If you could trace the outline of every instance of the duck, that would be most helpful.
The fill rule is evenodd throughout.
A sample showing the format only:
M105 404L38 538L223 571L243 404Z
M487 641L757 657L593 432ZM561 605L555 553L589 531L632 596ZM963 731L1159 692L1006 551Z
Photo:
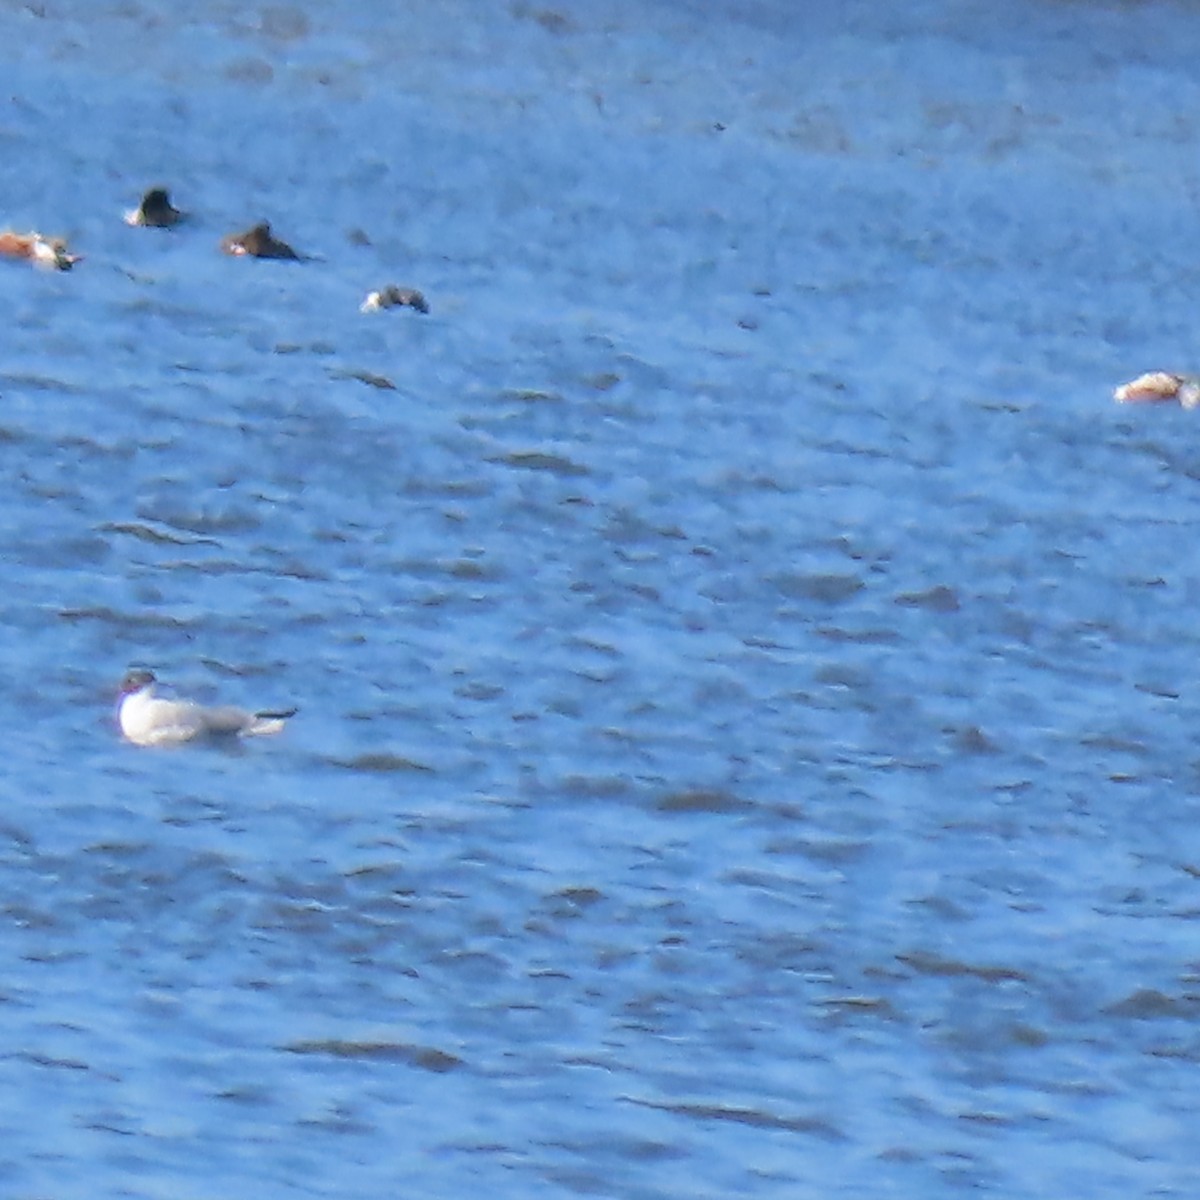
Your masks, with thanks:
M1177 400L1184 409L1191 409L1200 405L1200 378L1161 371L1146 373L1133 380L1118 387L1114 392L1114 399L1120 403L1153 403Z
M369 293L359 309L364 313L383 310L388 308L406 306L424 314L429 312L428 303L421 292L412 288L388 285L382 289Z
M220 247L228 255L298 261L302 258L291 246L273 236L269 222L263 221L243 232L230 234L221 240Z
M9 230L0 232L0 256L27 261L39 266L68 272L83 256L70 253L64 238L51 238L36 232L22 233Z
M206 706L191 700L162 698L157 693L158 680L152 671L136 668L126 672L119 686L118 720L122 734L131 743L141 746L177 745L189 742L278 734L298 709L253 712L234 706Z
M167 189L162 187L153 187L145 192L138 207L125 213L125 221L129 226L142 227L169 228L185 219L186 214L172 205Z

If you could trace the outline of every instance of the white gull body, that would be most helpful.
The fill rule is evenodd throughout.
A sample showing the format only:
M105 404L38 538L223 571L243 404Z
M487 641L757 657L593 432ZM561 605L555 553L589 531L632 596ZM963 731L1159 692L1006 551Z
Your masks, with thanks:
M132 743L143 746L179 744L199 739L267 735L278 733L297 709L274 712L252 712L233 706L205 706L193 701L168 699L156 695L156 678L150 671L137 670L128 672L121 684L118 718L123 735Z

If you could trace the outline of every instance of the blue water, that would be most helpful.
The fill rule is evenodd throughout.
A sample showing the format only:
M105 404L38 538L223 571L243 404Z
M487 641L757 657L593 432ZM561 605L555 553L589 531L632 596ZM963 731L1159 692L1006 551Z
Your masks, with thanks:
M1112 386L1147 369L1196 369L1200 16L1187 4L692 2L184 5L51 0L0 8L0 220L67 235L86 259L69 275L0 269L7 332L0 364L0 715L6 734L0 844L0 1192L18 1198L398 1197L1194 1197L1198 1181L1200 843L1195 673L1200 460L1195 413L1112 405ZM186 694L302 711L281 738L222 750L143 751L120 742L112 689L129 664L149 665ZM262 218L316 263L253 262L218 255L219 237ZM160 181L195 219L177 232L126 228L120 213ZM422 289L432 312L358 313L365 292L391 282Z

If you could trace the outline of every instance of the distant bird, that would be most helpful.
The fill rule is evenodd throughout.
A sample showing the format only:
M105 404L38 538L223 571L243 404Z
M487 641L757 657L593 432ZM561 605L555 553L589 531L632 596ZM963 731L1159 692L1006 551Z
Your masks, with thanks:
M64 238L51 238L35 232L20 234L10 230L0 232L0 256L29 261L39 266L68 272L83 256L70 253Z
M277 259L298 261L302 258L291 246L273 236L269 222L263 221L245 232L231 234L222 239L220 246L225 253L236 256L249 256L258 258Z
M128 225L162 228L174 226L184 219L186 214L172 206L167 189L160 187L155 187L145 192L138 207L125 213L125 220Z
M1119 387L1114 391L1114 400L1123 403L1151 403L1177 400L1184 409L1191 409L1200 405L1200 379L1166 372L1149 372Z
M359 310L365 313L395 307L406 306L427 314L429 310L428 304L422 293L415 289L388 284L385 288L369 293Z
M296 714L297 709L254 712L231 706L208 707L190 700L172 700L156 696L156 676L148 670L135 669L128 672L120 684L118 718L123 735L132 743L143 746L174 745L200 739L212 739L275 734L282 730L287 719Z

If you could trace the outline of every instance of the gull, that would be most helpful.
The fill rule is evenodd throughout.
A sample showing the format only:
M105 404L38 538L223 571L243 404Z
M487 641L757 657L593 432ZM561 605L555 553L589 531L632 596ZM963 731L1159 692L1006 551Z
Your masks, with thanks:
M251 712L234 706L205 706L191 700L171 700L156 695L156 676L148 670L136 669L128 672L120 684L118 718L123 735L132 743L143 746L180 744L191 740L276 734L282 730L285 723L297 710Z

